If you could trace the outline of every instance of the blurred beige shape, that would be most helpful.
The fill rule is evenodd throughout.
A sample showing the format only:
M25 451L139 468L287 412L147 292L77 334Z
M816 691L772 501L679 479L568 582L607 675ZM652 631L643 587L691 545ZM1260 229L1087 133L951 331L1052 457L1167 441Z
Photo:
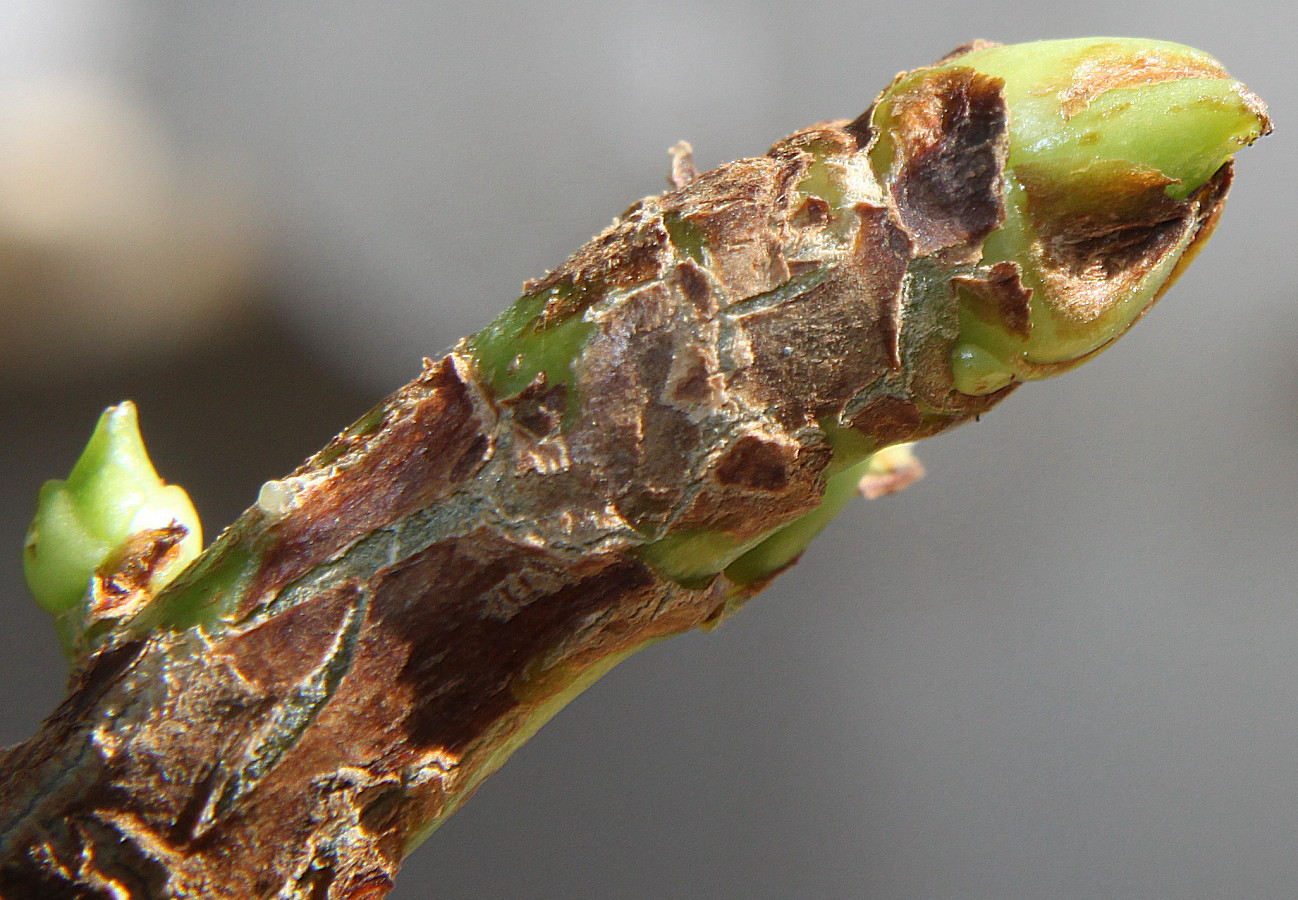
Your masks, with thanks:
M50 378L78 377L135 359L186 346L230 318L256 287L259 244L249 189L231 173L178 165L144 107L109 86L81 81L9 87L0 91L0 376Z

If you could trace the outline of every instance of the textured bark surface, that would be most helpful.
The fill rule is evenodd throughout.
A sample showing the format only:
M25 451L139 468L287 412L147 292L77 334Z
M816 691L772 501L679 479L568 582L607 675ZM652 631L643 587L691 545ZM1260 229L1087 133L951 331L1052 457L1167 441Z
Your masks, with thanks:
M187 573L134 618L115 622L95 653L80 661L69 697L35 737L0 756L0 895L6 898L380 898L390 887L403 855L452 810L564 701L618 660L649 642L715 622L776 574L736 584L725 571L737 554L817 508L845 437L860 454L935 433L987 410L1010 390L973 398L951 388L949 358L957 335L956 286L1026 330L1026 294L1013 263L978 266L980 242L1001 221L1006 115L995 80L956 69L907 97L899 177L881 186L866 164L867 119L814 126L777 143L765 156L730 163L638 204L556 270L524 288L541 310L528 340L583 328L573 356L516 383L527 359L494 371L472 340L438 361L286 479L266 486L261 500ZM1151 227L1202 227L1222 200L1219 190L1161 209ZM686 574L661 565L654 550L676 541L731 547Z

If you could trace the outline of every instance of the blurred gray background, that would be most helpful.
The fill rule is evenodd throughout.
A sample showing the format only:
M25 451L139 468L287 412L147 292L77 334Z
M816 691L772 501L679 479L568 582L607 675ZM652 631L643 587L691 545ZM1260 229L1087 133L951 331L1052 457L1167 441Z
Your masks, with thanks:
M26 738L61 697L63 670L51 629L22 588L19 548L38 484L65 475L103 405L133 397L159 472L190 490L211 535L253 501L261 481L281 475L459 336L475 329L636 198L663 190L669 145L688 138L703 166L754 153L801 125L860 112L891 77L976 36L1005 42L1093 34L1162 37L1212 51L1271 104L1278 133L1241 156L1235 190L1215 239L1156 312L1100 360L1061 380L1029 386L984 420L920 448L930 476L898 497L854 504L791 572L718 632L675 639L628 661L557 717L408 862L393 898L1293 898L1298 886L1298 281L1295 271L1295 6L1280 0L1101 0L1085 4L821 2L316 3L4 0L0 4L0 592L0 745Z

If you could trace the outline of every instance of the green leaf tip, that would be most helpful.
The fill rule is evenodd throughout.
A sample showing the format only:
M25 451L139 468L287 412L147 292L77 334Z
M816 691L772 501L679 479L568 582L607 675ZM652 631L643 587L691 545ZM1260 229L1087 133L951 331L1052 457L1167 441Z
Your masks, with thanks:
M200 553L202 542L200 523L192 502L182 487L164 484L150 461L141 436L134 404L128 401L105 409L67 480L48 480L39 491L36 511L25 540L23 558L25 578L37 604L56 617L65 646L72 646L91 618L95 578L113 578L117 569L130 567L134 583L113 582L112 593L119 596L129 590L155 592L171 580Z
M972 395L994 392L1013 382L1048 377L1073 368L1123 334L1171 284L1211 232L1230 179L1230 161L1235 152L1272 130L1264 104L1208 54L1179 44L1144 39L1099 37L965 48L935 66L901 75L877 102L871 120L880 136L871 150L871 162L884 180L896 179L900 151L890 136L929 85L960 73L1000 92L1007 121L1007 141L1000 147L1003 219L985 239L978 264L1008 266L991 280L970 278L956 285L961 304L960 338L951 356L956 389Z

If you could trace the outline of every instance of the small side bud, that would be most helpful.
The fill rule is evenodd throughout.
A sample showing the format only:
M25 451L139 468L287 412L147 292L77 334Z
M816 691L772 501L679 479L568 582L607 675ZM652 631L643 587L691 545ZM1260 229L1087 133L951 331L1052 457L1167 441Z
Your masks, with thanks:
M866 470L858 482L858 491L867 499L874 499L901 491L926 475L923 465L913 453L914 443L904 443L883 449L870 457Z
M127 615L178 575L200 552L202 545L200 522L190 499L182 487L164 484L150 461L139 431L135 405L128 401L104 410L86 447L66 480L50 480L39 491L36 511L25 540L23 558L25 579L37 603L54 616L65 648L71 651L86 628L99 619Z

